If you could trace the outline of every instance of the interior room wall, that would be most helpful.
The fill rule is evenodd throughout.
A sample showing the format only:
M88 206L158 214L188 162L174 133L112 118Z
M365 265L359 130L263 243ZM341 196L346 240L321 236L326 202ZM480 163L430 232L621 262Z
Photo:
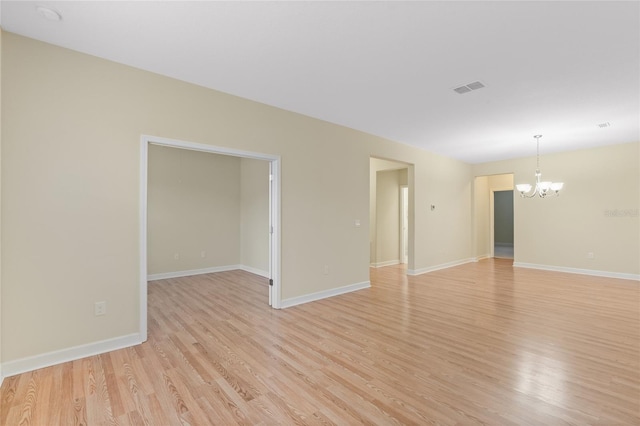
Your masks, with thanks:
M513 191L505 190L507 191L498 191L494 192L494 243L498 245L513 245L513 222L514 218L513 213Z
M2 343L2 365L29 359L43 359L51 353L134 335L139 331L140 305L139 179L141 135L150 135L281 156L281 299L287 300L369 282L369 157L393 158L413 165L408 175L415 238L409 237L413 256L408 267L416 273L466 261L471 257L471 166L436 154L329 123L5 32L2 39ZM107 315L96 317L93 311L95 301L107 301ZM39 312L25 317L24 312Z
M489 183L488 176L479 176L474 179L474 189L473 193L474 207L474 226L473 230L474 250L474 255L475 259L480 259L490 257L491 253L490 224L490 207L489 209L490 200Z
M544 178L554 181L563 181L565 186L559 197L525 199L516 195L514 201L514 226L515 266L538 266L595 273L602 272L623 277L637 277L640 271L640 230L638 213L640 193L640 143L635 142L540 156L540 165ZM514 183L532 183L536 162L535 157L473 165L473 172L477 175L488 175L514 171Z
M399 170L377 171L376 224L376 249L377 257L375 261L375 266L384 266L400 263L400 252L399 254L400 242L399 234L400 228L400 188L401 182Z
M2 365L2 261L1 263L2 255L2 251L1 244L2 238L1 234L3 229L0 226L0 383L1 385L3 380ZM2 200L1 193L2 183L1 179L2 173L1 166L2 162L1 158L2 136L2 132L0 128L0 222L1 224ZM2 98L2 87L1 83L2 79L2 36L3 32L0 27L0 101ZM2 118L1 113L2 108L0 106L0 123L2 122Z
M407 186L408 184L408 168L404 168L404 169L399 170L399 182L401 186Z
M240 162L241 168L241 210L240 214L241 252L241 263L245 269L263 276L269 276L269 165L267 161L242 158Z
M472 217L472 177L469 165L444 157L432 161L417 160L413 175L409 172L410 202L410 212L414 213L415 223L410 224L410 229L414 229L415 241L410 234L409 242L413 252L415 265L409 259L408 274L417 274L470 261L473 259L471 231Z
M489 191L497 191L512 190L514 187L513 173L506 173L504 174L500 174L487 176L488 182L488 187Z
M377 199L377 172L376 163L377 159L370 159L369 182L370 182L369 189L369 245L370 253L369 258L370 266L375 266L377 259L377 254L376 250L377 246L377 213L376 209Z
M148 153L148 192L147 196L148 224L148 275L182 271L193 271L216 267L240 265L240 206L241 158L155 145L150 145Z

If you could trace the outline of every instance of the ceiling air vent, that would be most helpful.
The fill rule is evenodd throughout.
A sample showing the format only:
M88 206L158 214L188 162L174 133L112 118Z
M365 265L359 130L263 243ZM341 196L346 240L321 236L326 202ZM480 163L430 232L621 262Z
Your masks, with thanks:
M471 91L471 89L466 86L461 86L454 89L453 90L459 94L463 94Z
M480 89L485 87L485 85L479 81L477 81L453 89L456 93L461 94L467 93L474 90Z
M612 125L608 122L605 122L597 124L598 127L602 128L606 128L611 126Z

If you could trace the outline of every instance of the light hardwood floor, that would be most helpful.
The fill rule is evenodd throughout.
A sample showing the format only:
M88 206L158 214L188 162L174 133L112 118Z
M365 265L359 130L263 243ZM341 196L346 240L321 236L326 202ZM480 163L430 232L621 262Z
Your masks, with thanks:
M512 268L510 259L490 259L415 277L406 277L400 266L371 270L372 288L280 311L268 309L265 279L239 271L157 281L149 284L149 340L142 345L7 378L1 388L0 425L54 425L149 424L153 425L316 424L569 425L640 425L640 292L638 282Z

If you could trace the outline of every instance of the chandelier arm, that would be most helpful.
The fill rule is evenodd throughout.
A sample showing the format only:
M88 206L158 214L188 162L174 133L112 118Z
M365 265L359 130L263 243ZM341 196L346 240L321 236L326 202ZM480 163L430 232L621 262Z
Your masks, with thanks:
M534 187L525 193L526 192L520 192L520 196L523 198L532 198L536 196L536 194L538 194L539 187L537 183L536 183Z
M539 140L541 136L542 135L539 135L535 136L537 144L537 158L536 169L538 174L540 173L539 171L540 167L540 163L539 146Z

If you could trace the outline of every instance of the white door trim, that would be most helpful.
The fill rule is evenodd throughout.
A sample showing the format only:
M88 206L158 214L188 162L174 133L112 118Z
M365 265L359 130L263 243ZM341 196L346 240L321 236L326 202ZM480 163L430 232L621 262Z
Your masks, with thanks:
M140 152L139 225L139 294L140 306L139 332L142 341L147 341L147 196L148 174L148 146L151 144L238 157L269 161L271 165L272 187L270 194L270 220L273 231L270 240L270 275L273 280L273 286L270 290L270 300L273 308L280 309L281 305L280 272L281 247L280 228L280 156L233 149L229 148L148 135L141 135Z

